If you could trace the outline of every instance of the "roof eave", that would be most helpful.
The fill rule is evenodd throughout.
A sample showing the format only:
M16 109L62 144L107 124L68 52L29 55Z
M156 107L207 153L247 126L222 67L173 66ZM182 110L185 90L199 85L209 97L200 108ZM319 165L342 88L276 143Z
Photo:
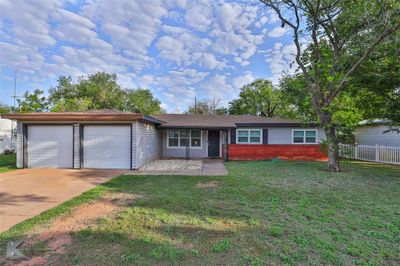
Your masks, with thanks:
M234 124L238 127L317 127L318 125L317 123L309 122L311 123L292 122L284 122L286 123L280 122L266 122L264 123L236 123Z
M61 121L72 122L77 121L75 122L82 121L105 121L103 122L112 121L136 121L144 118L142 114L73 114L39 113L28 113L26 114L8 114L0 116L3 118L19 121L35 121L52 122Z
M159 129L205 129L203 130L210 129L233 129L236 127L222 126L212 126L194 125L160 125L156 127Z

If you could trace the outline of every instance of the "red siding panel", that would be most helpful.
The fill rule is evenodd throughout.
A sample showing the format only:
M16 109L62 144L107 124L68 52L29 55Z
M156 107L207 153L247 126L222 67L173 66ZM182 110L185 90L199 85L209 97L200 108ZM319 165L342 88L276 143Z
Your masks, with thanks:
M264 160L268 159L279 158L285 160L304 160L323 161L327 161L327 155L321 151L320 145L306 145L284 144L269 144L265 145L245 144L229 144L228 149L228 156L229 160Z

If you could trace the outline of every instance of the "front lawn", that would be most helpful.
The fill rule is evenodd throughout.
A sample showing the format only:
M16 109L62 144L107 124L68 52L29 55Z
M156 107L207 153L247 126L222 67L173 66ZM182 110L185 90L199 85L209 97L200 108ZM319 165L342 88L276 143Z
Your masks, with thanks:
M0 154L0 173L1 173L9 171L16 169L16 156L15 154L7 155Z
M255 265L302 264L306 265L367 264L400 264L400 167L354 162L346 163L342 173L330 173L325 171L325 163L311 162L230 162L226 164L231 175L224 177L151 176L121 176L95 189L94 192L104 198L125 199L116 201L119 205L116 212L107 211L103 215L79 228L72 234L72 243L67 243L65 251L48 254L46 260L55 264L110 265L137 264L142 265L169 264L190 265ZM3 240L39 232L22 225L2 235ZM42 254L45 243L36 243L28 253L32 256ZM58 223L58 229L65 228L65 221L77 214L67 214ZM101 209L99 201L93 201L93 209ZM35 218L24 225L36 224L41 219Z

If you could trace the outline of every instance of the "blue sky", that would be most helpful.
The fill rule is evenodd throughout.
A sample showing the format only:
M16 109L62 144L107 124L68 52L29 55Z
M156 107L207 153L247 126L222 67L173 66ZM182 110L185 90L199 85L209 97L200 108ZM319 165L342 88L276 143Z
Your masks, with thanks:
M293 60L294 47L291 41L291 32L285 28L281 28L277 17L257 1L215 1L211 0L191 1L180 0L150 1L52 1L48 0L34 1L0 0L0 63L1 67L0 102L12 104L14 77L14 69L18 69L17 76L17 94L21 95L27 90L41 89L45 91L56 84L59 75L69 75L74 78L100 71L105 71L118 74L120 84L127 88L145 87L150 89L168 112L183 112L193 103L195 96L199 99L218 98L224 106L232 99L237 97L241 86L261 77L270 79L276 84L284 72L293 73L294 69L288 66Z

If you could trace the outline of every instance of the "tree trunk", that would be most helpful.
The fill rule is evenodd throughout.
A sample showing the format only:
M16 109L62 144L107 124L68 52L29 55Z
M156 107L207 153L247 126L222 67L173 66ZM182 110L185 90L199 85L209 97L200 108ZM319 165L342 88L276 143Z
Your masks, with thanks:
M325 129L327 139L328 143L328 171L333 172L340 172L339 155L339 144L338 142L337 135L335 127L331 126L331 127Z

